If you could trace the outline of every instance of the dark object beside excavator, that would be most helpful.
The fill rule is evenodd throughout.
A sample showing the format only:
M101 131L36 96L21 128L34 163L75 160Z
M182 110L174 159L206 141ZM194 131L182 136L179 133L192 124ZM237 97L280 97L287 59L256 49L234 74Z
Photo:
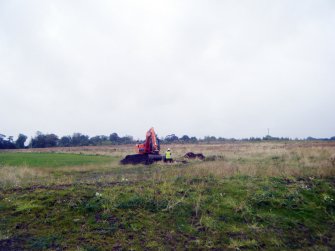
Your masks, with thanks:
M189 152L185 154L184 157L184 158L191 159L197 159L204 160L205 158L205 156L201 153L197 153Z

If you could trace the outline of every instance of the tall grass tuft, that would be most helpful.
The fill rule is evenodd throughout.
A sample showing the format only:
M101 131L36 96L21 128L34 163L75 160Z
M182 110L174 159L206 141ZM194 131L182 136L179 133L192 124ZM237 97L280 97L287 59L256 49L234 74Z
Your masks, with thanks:
M0 187L2 188L14 186L21 186L26 184L30 184L34 183L47 176L47 172L43 170L22 166L24 167L4 166L0 168Z

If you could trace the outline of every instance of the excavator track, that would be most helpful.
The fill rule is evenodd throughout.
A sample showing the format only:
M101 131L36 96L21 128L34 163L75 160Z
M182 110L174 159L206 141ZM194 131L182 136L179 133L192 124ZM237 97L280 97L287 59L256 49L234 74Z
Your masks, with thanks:
M163 156L158 154L135 154L133 155L128 155L123 159L119 162L124 165L129 164L130 164L134 165L139 164L149 165L155 163L153 162L161 161L163 158Z

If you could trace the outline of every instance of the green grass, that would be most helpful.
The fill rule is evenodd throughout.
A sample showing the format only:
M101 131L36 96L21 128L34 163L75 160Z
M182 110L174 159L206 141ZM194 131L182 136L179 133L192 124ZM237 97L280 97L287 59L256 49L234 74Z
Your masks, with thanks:
M30 153L8 152L0 152L0 166L17 166L40 167L56 167L77 166L97 164L97 165L110 162L116 159L114 157L99 155L85 155L81 154L59 153Z
M82 185L31 189L28 194L26 190L9 190L0 192L0 246L10 249L73 249L90 250L131 249L138 250L147 249L151 250L176 248L205 249L309 249L335 249L335 193L334 180L307 179L259 178L237 176L224 179L209 177L190 179L179 178L169 182L153 182L121 183L110 186Z

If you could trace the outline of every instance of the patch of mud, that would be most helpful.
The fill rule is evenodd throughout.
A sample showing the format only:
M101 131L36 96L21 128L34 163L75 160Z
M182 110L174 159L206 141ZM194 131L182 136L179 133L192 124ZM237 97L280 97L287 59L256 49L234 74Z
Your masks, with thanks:
M26 191L32 192L36 190L42 189L43 190L64 190L70 187L80 186L84 186L105 187L120 186L134 184L145 181L143 180L137 180L135 181L122 181L106 182L100 183L102 182L95 182L91 183L83 182L70 184L50 185L35 185L28 187L17 187L6 189L6 193L11 192L19 192L17 193L24 192L28 192Z
M59 190L63 190L74 185L75 184L59 184L57 185L34 185L27 187L16 187L6 190L9 191L14 192L29 191L33 191L39 189L46 189Z
M13 251L21 250L23 249L19 247L22 247L25 243L26 242L17 237L14 237L12 238L0 240L0 251Z

